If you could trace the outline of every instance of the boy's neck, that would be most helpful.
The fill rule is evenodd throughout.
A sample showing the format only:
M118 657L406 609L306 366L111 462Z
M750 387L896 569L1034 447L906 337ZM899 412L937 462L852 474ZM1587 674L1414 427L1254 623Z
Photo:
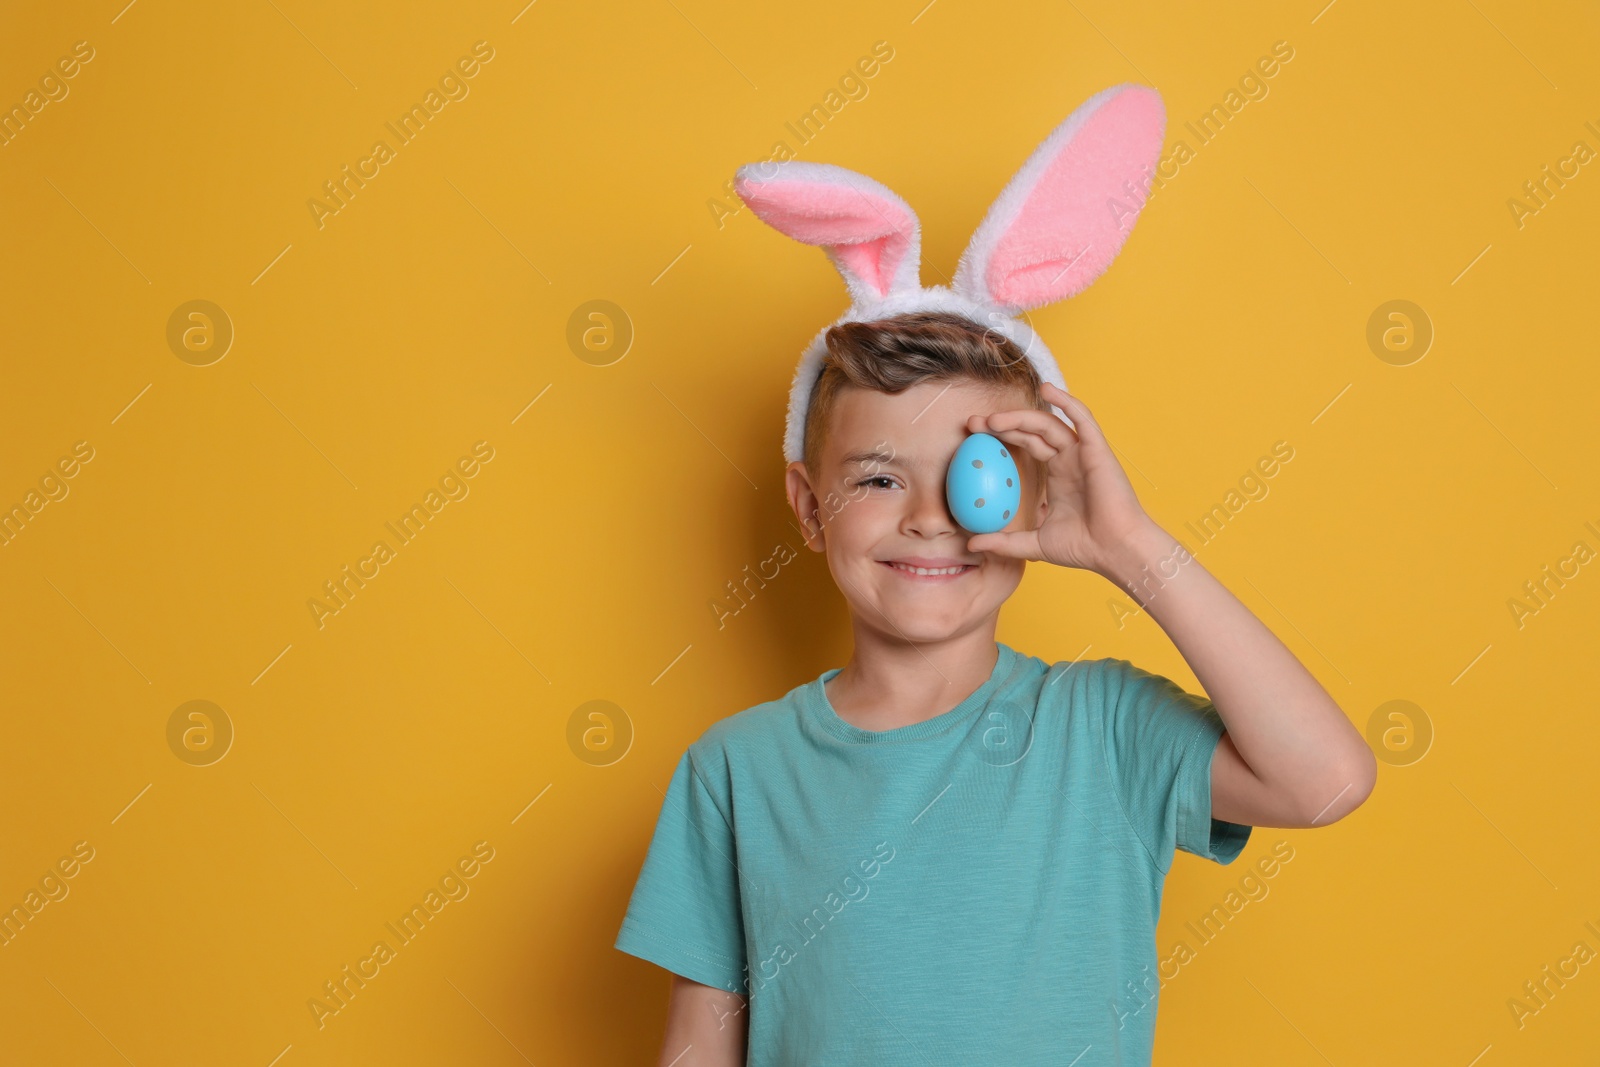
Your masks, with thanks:
M862 729L879 732L919 723L952 710L986 682L995 668L999 652L993 624L937 643L910 643L897 637L888 639L858 626L854 651L848 663L824 687L827 700L841 720Z

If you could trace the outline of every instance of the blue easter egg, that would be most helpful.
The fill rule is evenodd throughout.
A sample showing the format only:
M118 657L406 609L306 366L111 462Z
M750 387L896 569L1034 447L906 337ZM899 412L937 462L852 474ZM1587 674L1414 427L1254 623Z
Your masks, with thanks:
M1016 463L1005 443L990 434L978 433L967 437L958 448L948 468L946 480L947 501L951 514L963 528L974 533L992 533L1003 529L1017 513L1021 499L1021 479Z

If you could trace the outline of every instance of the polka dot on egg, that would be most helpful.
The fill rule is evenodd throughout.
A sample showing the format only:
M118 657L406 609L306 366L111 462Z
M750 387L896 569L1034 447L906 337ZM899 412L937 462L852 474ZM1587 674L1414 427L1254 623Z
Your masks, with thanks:
M984 498L978 498L975 503L975 506L980 508L984 506L985 502Z

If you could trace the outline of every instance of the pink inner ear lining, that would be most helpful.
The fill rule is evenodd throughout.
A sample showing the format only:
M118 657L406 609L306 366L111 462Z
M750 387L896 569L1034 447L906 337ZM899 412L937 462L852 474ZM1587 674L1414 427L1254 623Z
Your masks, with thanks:
M881 297L887 294L895 274L909 250L911 237L916 231L916 221L899 203L850 186L792 180L736 185L736 191L766 224L803 243L833 248L839 260Z
M1049 164L1028 195L1024 206L991 253L985 279L989 291L1003 304L1033 308L1075 294L1101 274L1118 254L1143 200L1143 171L1159 154L1165 116L1158 97L1148 89L1119 92L1093 114Z
M848 268L869 285L879 297L887 296L895 270L904 255L907 243L897 234L890 234L872 241L836 247L836 254ZM897 246L891 250L890 245Z

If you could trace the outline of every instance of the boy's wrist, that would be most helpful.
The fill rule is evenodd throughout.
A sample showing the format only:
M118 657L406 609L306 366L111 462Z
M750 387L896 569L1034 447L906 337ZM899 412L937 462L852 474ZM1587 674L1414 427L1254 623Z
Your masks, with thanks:
M1097 570L1103 576L1142 604L1149 592L1177 575L1179 566L1193 558L1179 542L1151 519L1147 517L1108 548L1105 560Z

